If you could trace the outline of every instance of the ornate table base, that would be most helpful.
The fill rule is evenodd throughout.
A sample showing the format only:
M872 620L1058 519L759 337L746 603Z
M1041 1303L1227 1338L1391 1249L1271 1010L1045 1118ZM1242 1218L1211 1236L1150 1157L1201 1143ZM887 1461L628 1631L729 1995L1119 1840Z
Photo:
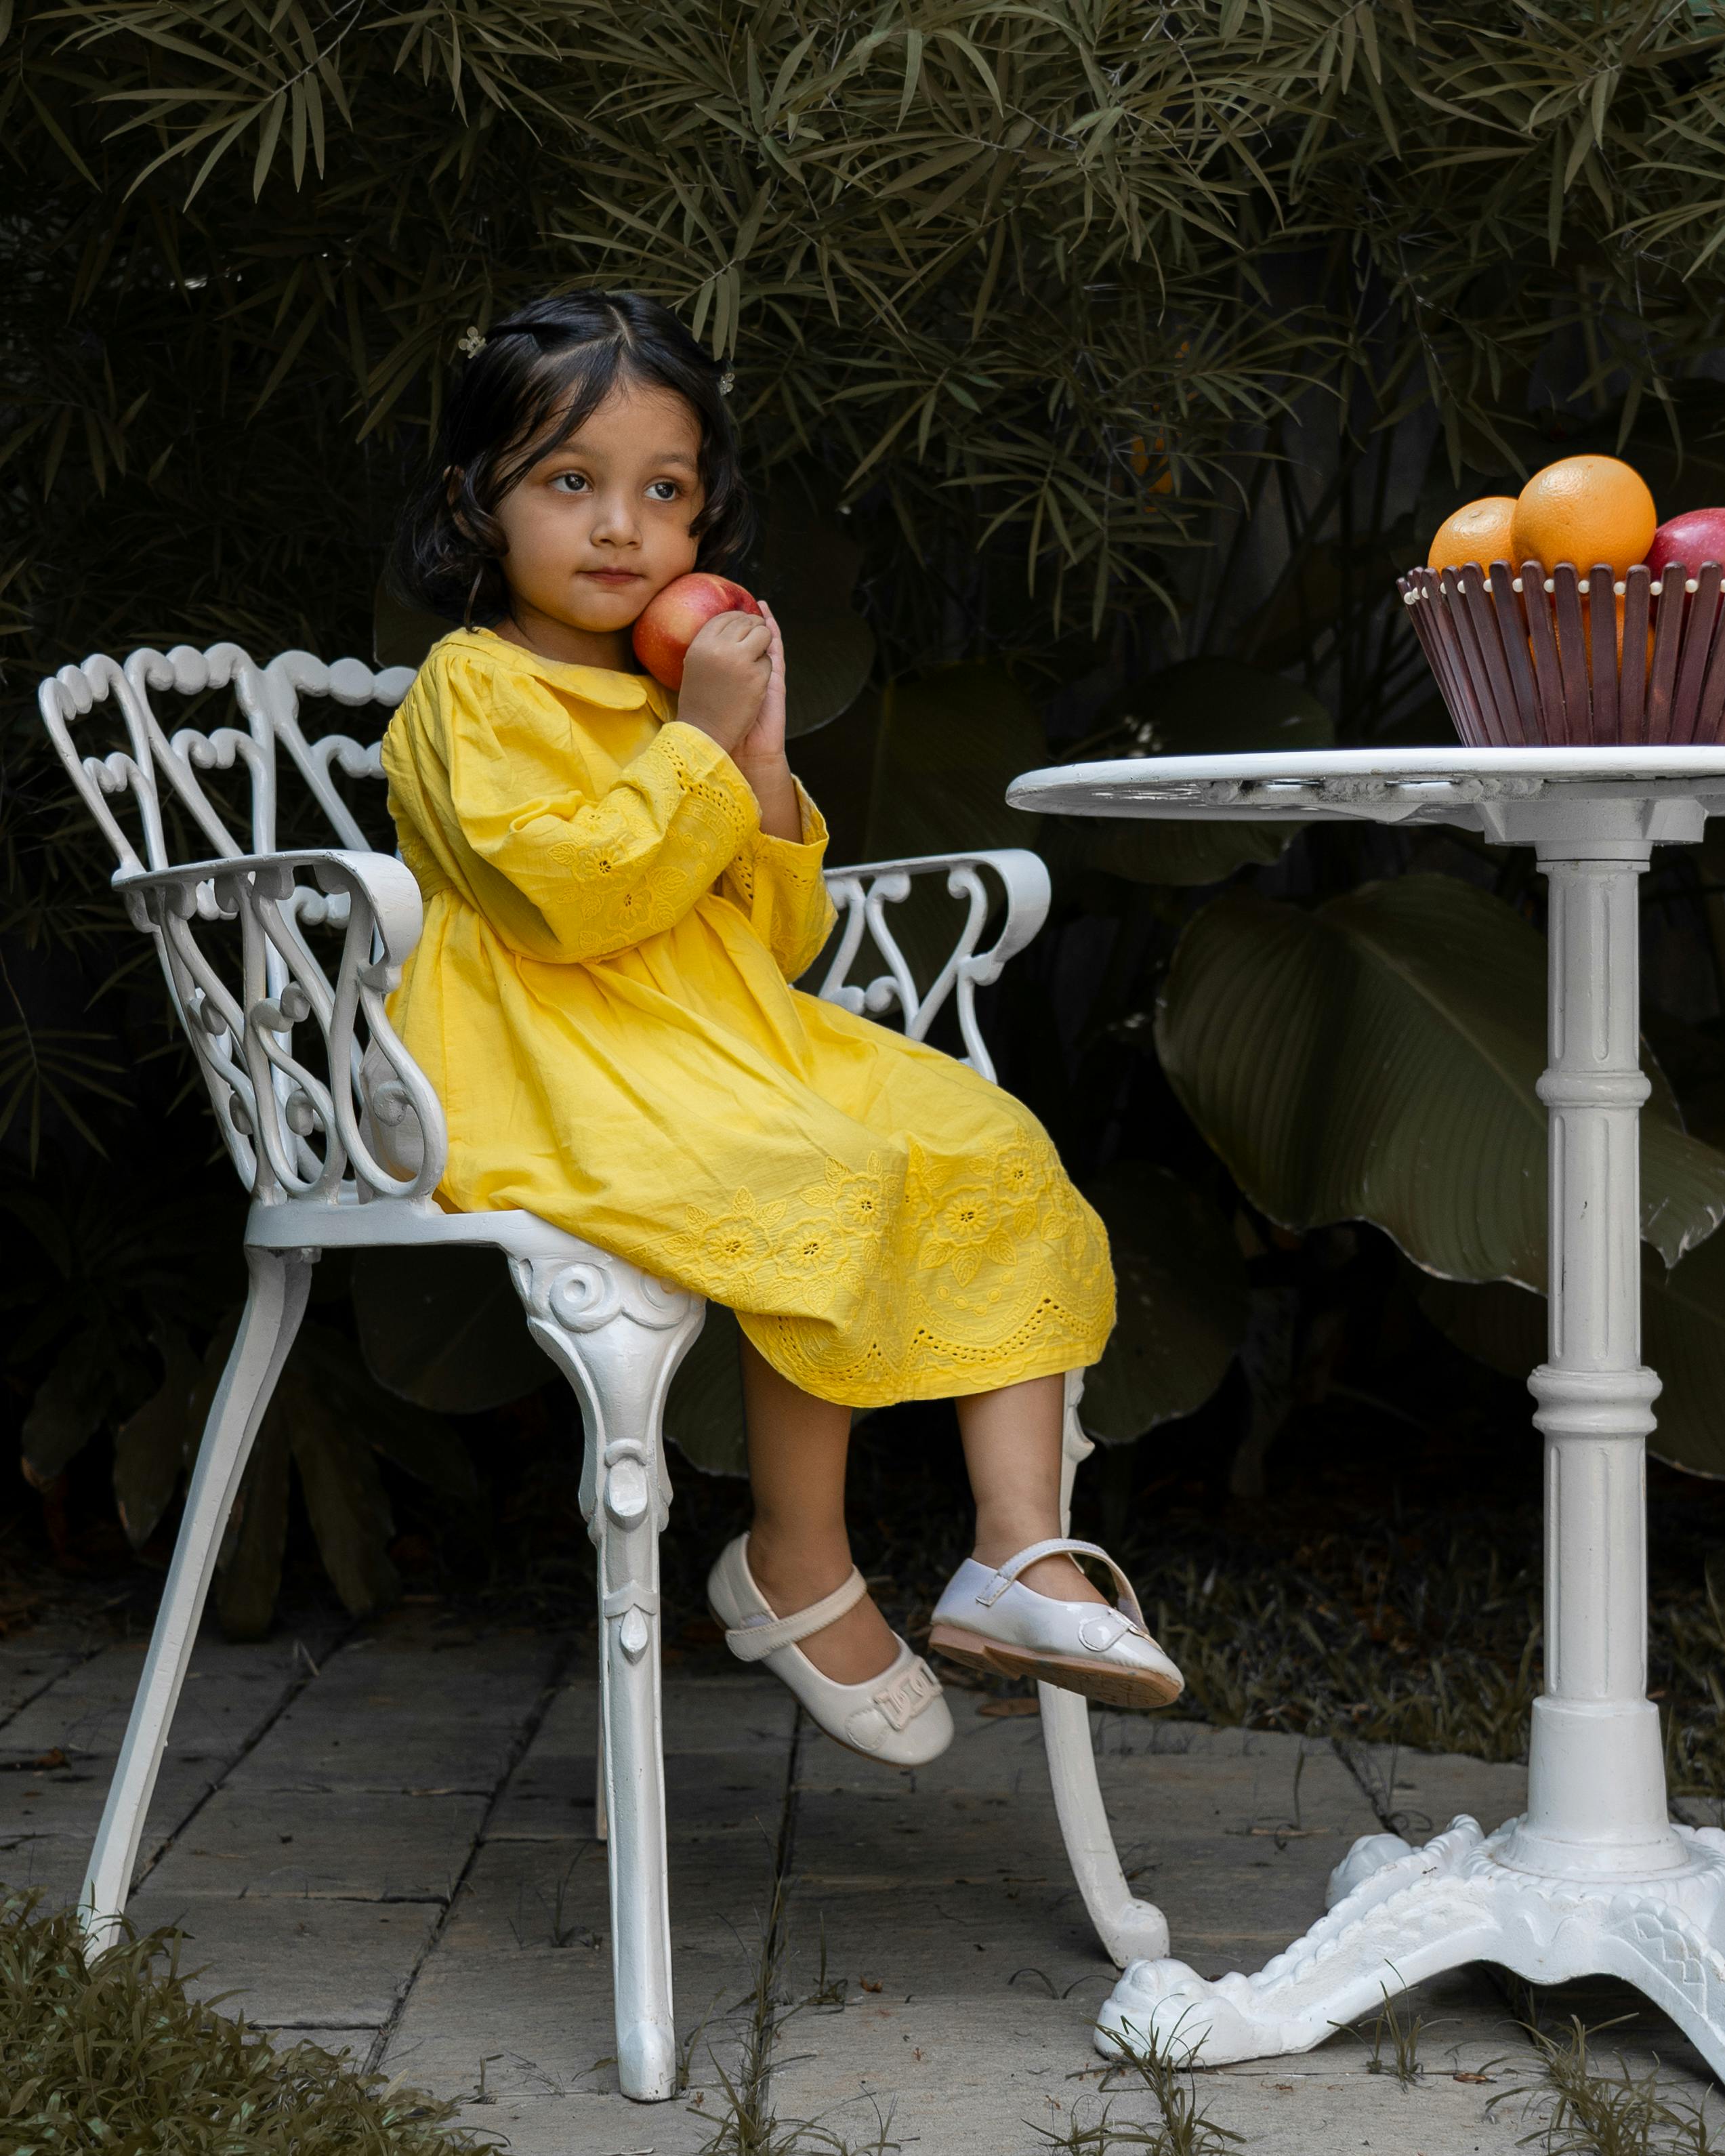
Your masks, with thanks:
M1328 1914L1260 1972L1207 1980L1177 1960L1133 1962L1099 2016L1099 2043L1217 2065L1309 2050L1406 1986L1471 1961L1493 1961L1539 1984L1599 1974L1628 1980L1666 2012L1719 2074L1725 2066L1725 1830L1671 1828L1676 1866L1642 1878L1562 1877L1518 1870L1508 1861L1526 1822L1514 1820L1489 1838L1466 1815L1419 1850L1389 1834L1363 1838L1331 1877Z
M1487 1839L1466 1818L1420 1850L1389 1834L1360 1841L1332 1880L1329 1914L1259 1973L1208 1981L1173 1960L1135 1960L1101 2013L1096 2041L1104 2051L1151 2043L1211 2065L1309 2049L1395 1990L1471 1960L1493 1961L1541 1984L1595 1974L1628 1979L1666 2011L1725 2078L1725 1832L1669 1823L1657 1711L1646 1697L1645 1452L1660 1381L1641 1362L1638 1116L1651 1087L1640 1068L1637 886L1656 843L1698 843L1708 814L1725 811L1725 755L1719 748L1591 748L1147 759L1029 774L1009 791L1016 805L1095 814L1356 816L1394 824L1460 822L1499 844L1532 844L1549 886L1548 1065L1536 1090L1549 1116L1549 1354L1530 1378L1546 1465L1545 1691L1532 1710L1527 1813Z

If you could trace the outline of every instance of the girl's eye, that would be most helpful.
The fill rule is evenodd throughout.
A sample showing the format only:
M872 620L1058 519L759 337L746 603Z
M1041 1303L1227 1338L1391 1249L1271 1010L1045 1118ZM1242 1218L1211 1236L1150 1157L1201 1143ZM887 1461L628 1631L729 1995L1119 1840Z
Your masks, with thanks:
M576 471L567 471L555 476L552 483L553 487L572 493L586 490L589 483L585 475Z
M680 491L677 483L667 479L649 484L647 492L649 498L659 502L669 502L675 500Z

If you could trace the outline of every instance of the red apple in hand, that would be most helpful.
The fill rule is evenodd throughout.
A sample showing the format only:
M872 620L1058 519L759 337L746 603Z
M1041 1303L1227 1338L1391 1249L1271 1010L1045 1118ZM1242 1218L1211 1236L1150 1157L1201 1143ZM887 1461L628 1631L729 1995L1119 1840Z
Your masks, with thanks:
M716 573L695 572L674 579L651 599L634 625L633 644L635 654L649 674L673 691L681 688L686 652L697 633L708 620L729 611L759 614L761 610L754 598L740 584Z
M1661 578L1668 565L1679 564L1692 577L1707 562L1725 563L1725 508L1708 507L1685 512L1668 520L1657 529L1647 551L1646 564L1653 578Z

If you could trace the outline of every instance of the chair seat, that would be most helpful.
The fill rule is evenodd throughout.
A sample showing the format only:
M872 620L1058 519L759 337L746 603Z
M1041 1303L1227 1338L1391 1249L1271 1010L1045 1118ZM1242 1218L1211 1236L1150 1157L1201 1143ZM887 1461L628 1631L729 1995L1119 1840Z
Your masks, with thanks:
M608 1265L629 1262L567 1233L530 1212L515 1209L471 1213L449 1212L433 1199L356 1199L350 1187L331 1202L295 1200L284 1204L254 1204L249 1213L244 1240L249 1247L270 1250L426 1246L490 1246L520 1258L601 1256Z

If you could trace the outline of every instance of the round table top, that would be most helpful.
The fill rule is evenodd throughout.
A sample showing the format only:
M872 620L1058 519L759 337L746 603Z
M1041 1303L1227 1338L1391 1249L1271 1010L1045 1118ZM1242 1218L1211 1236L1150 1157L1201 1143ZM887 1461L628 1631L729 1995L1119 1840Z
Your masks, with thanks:
M1656 801L1673 797L1698 800L1707 814L1725 814L1725 746L1609 746L1473 748L1461 747L1279 752L1203 757L1140 757L1051 767L1020 775L1008 788L1008 802L1022 809L1087 816L1227 819L1265 816L1290 820L1358 819L1396 824L1450 824L1484 829L1481 808L1558 796L1570 800Z

